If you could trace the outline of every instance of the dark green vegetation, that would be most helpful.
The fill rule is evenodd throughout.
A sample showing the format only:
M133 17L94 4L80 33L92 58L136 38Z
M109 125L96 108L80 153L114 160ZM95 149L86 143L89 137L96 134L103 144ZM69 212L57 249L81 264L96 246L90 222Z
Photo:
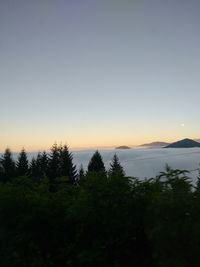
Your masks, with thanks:
M88 166L87 173L81 167L77 174L72 155L66 146L62 147L54 145L49 156L44 152L28 163L25 151L21 152L16 163L13 161L11 152L8 148L1 159L0 170L0 267L7 267L126 267L133 266L144 267L177 267L200 266L200 176L196 186L192 186L185 170L173 170L169 167L157 177L147 180L140 181L136 178L126 177L117 155L113 159L109 171L106 172L101 156L97 151L93 156Z

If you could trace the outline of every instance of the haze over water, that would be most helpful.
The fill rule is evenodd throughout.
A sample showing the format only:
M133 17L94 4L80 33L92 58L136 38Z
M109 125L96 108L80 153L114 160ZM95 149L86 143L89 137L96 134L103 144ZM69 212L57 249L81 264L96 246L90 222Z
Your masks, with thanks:
M143 148L134 148L136 149L123 150L107 149L103 149L99 150L103 158L104 163L107 170L109 169L111 161L115 152L118 156L127 176L133 176L137 177L141 179L154 177L160 173L158 172L164 171L166 164L173 168L184 169L191 171L190 176L194 182L196 181L197 171L194 171L199 168L200 160L200 148L191 148L167 149L159 148L155 149ZM76 165L78 170L82 163L84 170L86 170L90 159L95 151L94 149L87 150L73 151L73 161ZM29 153L27 158L31 159L32 157L37 155L37 153ZM14 158L17 159L17 154L14 154Z

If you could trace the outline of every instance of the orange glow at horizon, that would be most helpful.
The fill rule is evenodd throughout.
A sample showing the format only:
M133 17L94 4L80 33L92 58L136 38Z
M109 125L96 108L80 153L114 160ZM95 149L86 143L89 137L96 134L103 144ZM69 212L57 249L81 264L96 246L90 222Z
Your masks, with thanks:
M155 141L172 142L182 139L187 137L193 139L197 138L199 137L194 135L186 136L178 134L173 136L169 135L169 137L164 136L160 135L143 135L137 136L133 134L121 135L120 136L116 135L96 135L96 134L92 136L88 135L74 136L75 137L70 136L66 137L61 135L56 138L50 135L48 138L36 136L35 137L31 136L16 136L15 138L10 136L5 136L1 139L0 148L0 152L2 152L8 147L14 152L19 152L23 147L27 151L38 151L49 150L54 143L61 144L67 144L71 150L76 149L99 148L110 148L118 146L125 145L132 147L134 146L138 146L145 143L150 143Z

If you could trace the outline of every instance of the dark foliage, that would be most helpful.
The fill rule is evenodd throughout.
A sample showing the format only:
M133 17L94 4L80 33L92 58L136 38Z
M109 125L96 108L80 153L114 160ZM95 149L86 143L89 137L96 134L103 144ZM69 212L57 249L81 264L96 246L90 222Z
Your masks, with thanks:
M44 150L43 152L39 159L37 157L38 162L39 161L38 163L40 167L41 177L45 177L47 175L48 165L48 156L46 152Z
M73 158L72 153L70 153L68 148L65 144L65 146L59 148L60 154L60 174L61 176L65 176L69 178L69 182L73 184L74 183L75 183L77 176L76 166L74 166L73 162Z
M42 179L38 179L37 167L41 170L42 155L38 154L37 158L31 161L29 176L9 178L6 183L1 179L0 188L0 267L59 267L130 267L134 266L147 267L186 267L191 266L200 267L200 227L200 199L199 180L196 186L192 185L186 170L175 170L167 166L165 171L155 178L143 180L127 177L118 170L120 163L117 157L114 157L111 165L112 171L107 177L104 171L90 171L85 175L82 167L79 172L79 183L69 183L67 176L62 176L61 165L61 148L54 146L52 150L49 165L54 172L53 181L53 190L49 190L52 180L46 178L44 174ZM0 170L2 174L4 168L2 162ZM50 161L54 159L55 165Z
M112 161L110 165L109 175L114 175L118 174L118 175L123 177L124 175L125 177L125 173L122 166L121 166L118 156L115 154L113 157Z
M40 175L39 170L37 164L37 160L36 162L35 158L32 158L30 165L30 167L29 172L31 177L34 178L38 179L39 175Z
M100 153L98 152L100 151L96 151L93 155L88 165L88 172L104 172L105 174L105 167Z
M79 182L84 181L85 175L84 168L83 170L83 166L82 163L79 169L77 177L78 179L78 183L81 183Z
M58 177L60 177L60 152L58 147L57 144L54 144L51 149L51 151L49 157L47 172L47 175L49 179L50 183L50 190L54 190L55 183L55 179Z
M48 169L48 157L45 151L42 154L39 152L36 158L37 159L33 158L30 165L30 176L33 178L38 179L36 180L43 179L45 177L46 177Z
M15 163L12 157L11 149L7 148L4 153L0 160L1 169L0 171L1 181L6 182L10 181L14 178L16 174L15 171Z
M16 164L16 171L18 176L24 176L28 174L28 171L29 169L27 155L24 148L23 148L20 153L18 159L18 160Z

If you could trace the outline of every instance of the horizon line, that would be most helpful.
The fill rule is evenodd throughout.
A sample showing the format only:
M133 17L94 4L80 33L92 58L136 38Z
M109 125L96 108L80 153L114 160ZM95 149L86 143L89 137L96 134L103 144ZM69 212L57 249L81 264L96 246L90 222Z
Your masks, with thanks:
M168 144L178 141L167 141L161 140L163 141L152 140L154 141L144 142L139 144L131 145L127 144L115 145L111 145L103 146L105 145L87 146L72 146L68 145L69 150L73 150L77 151L82 150L88 150L109 149L114 149L120 146L126 146L132 148L140 147L146 144L150 144L156 142L163 142L170 143ZM12 150L11 146L5 146L7 147L3 150L2 148L0 151L0 153L4 153L5 149L8 148L14 153L18 153L24 148L26 152L31 153L41 152L46 151L46 152L50 151L50 150L52 146L48 148L44 148L28 149L24 146L23 145L21 149L13 150ZM200 140L200 138L188 138L190 139L195 140L193 141ZM180 140L188 139L186 138L184 138ZM58 142L54 142L54 144L56 143Z

